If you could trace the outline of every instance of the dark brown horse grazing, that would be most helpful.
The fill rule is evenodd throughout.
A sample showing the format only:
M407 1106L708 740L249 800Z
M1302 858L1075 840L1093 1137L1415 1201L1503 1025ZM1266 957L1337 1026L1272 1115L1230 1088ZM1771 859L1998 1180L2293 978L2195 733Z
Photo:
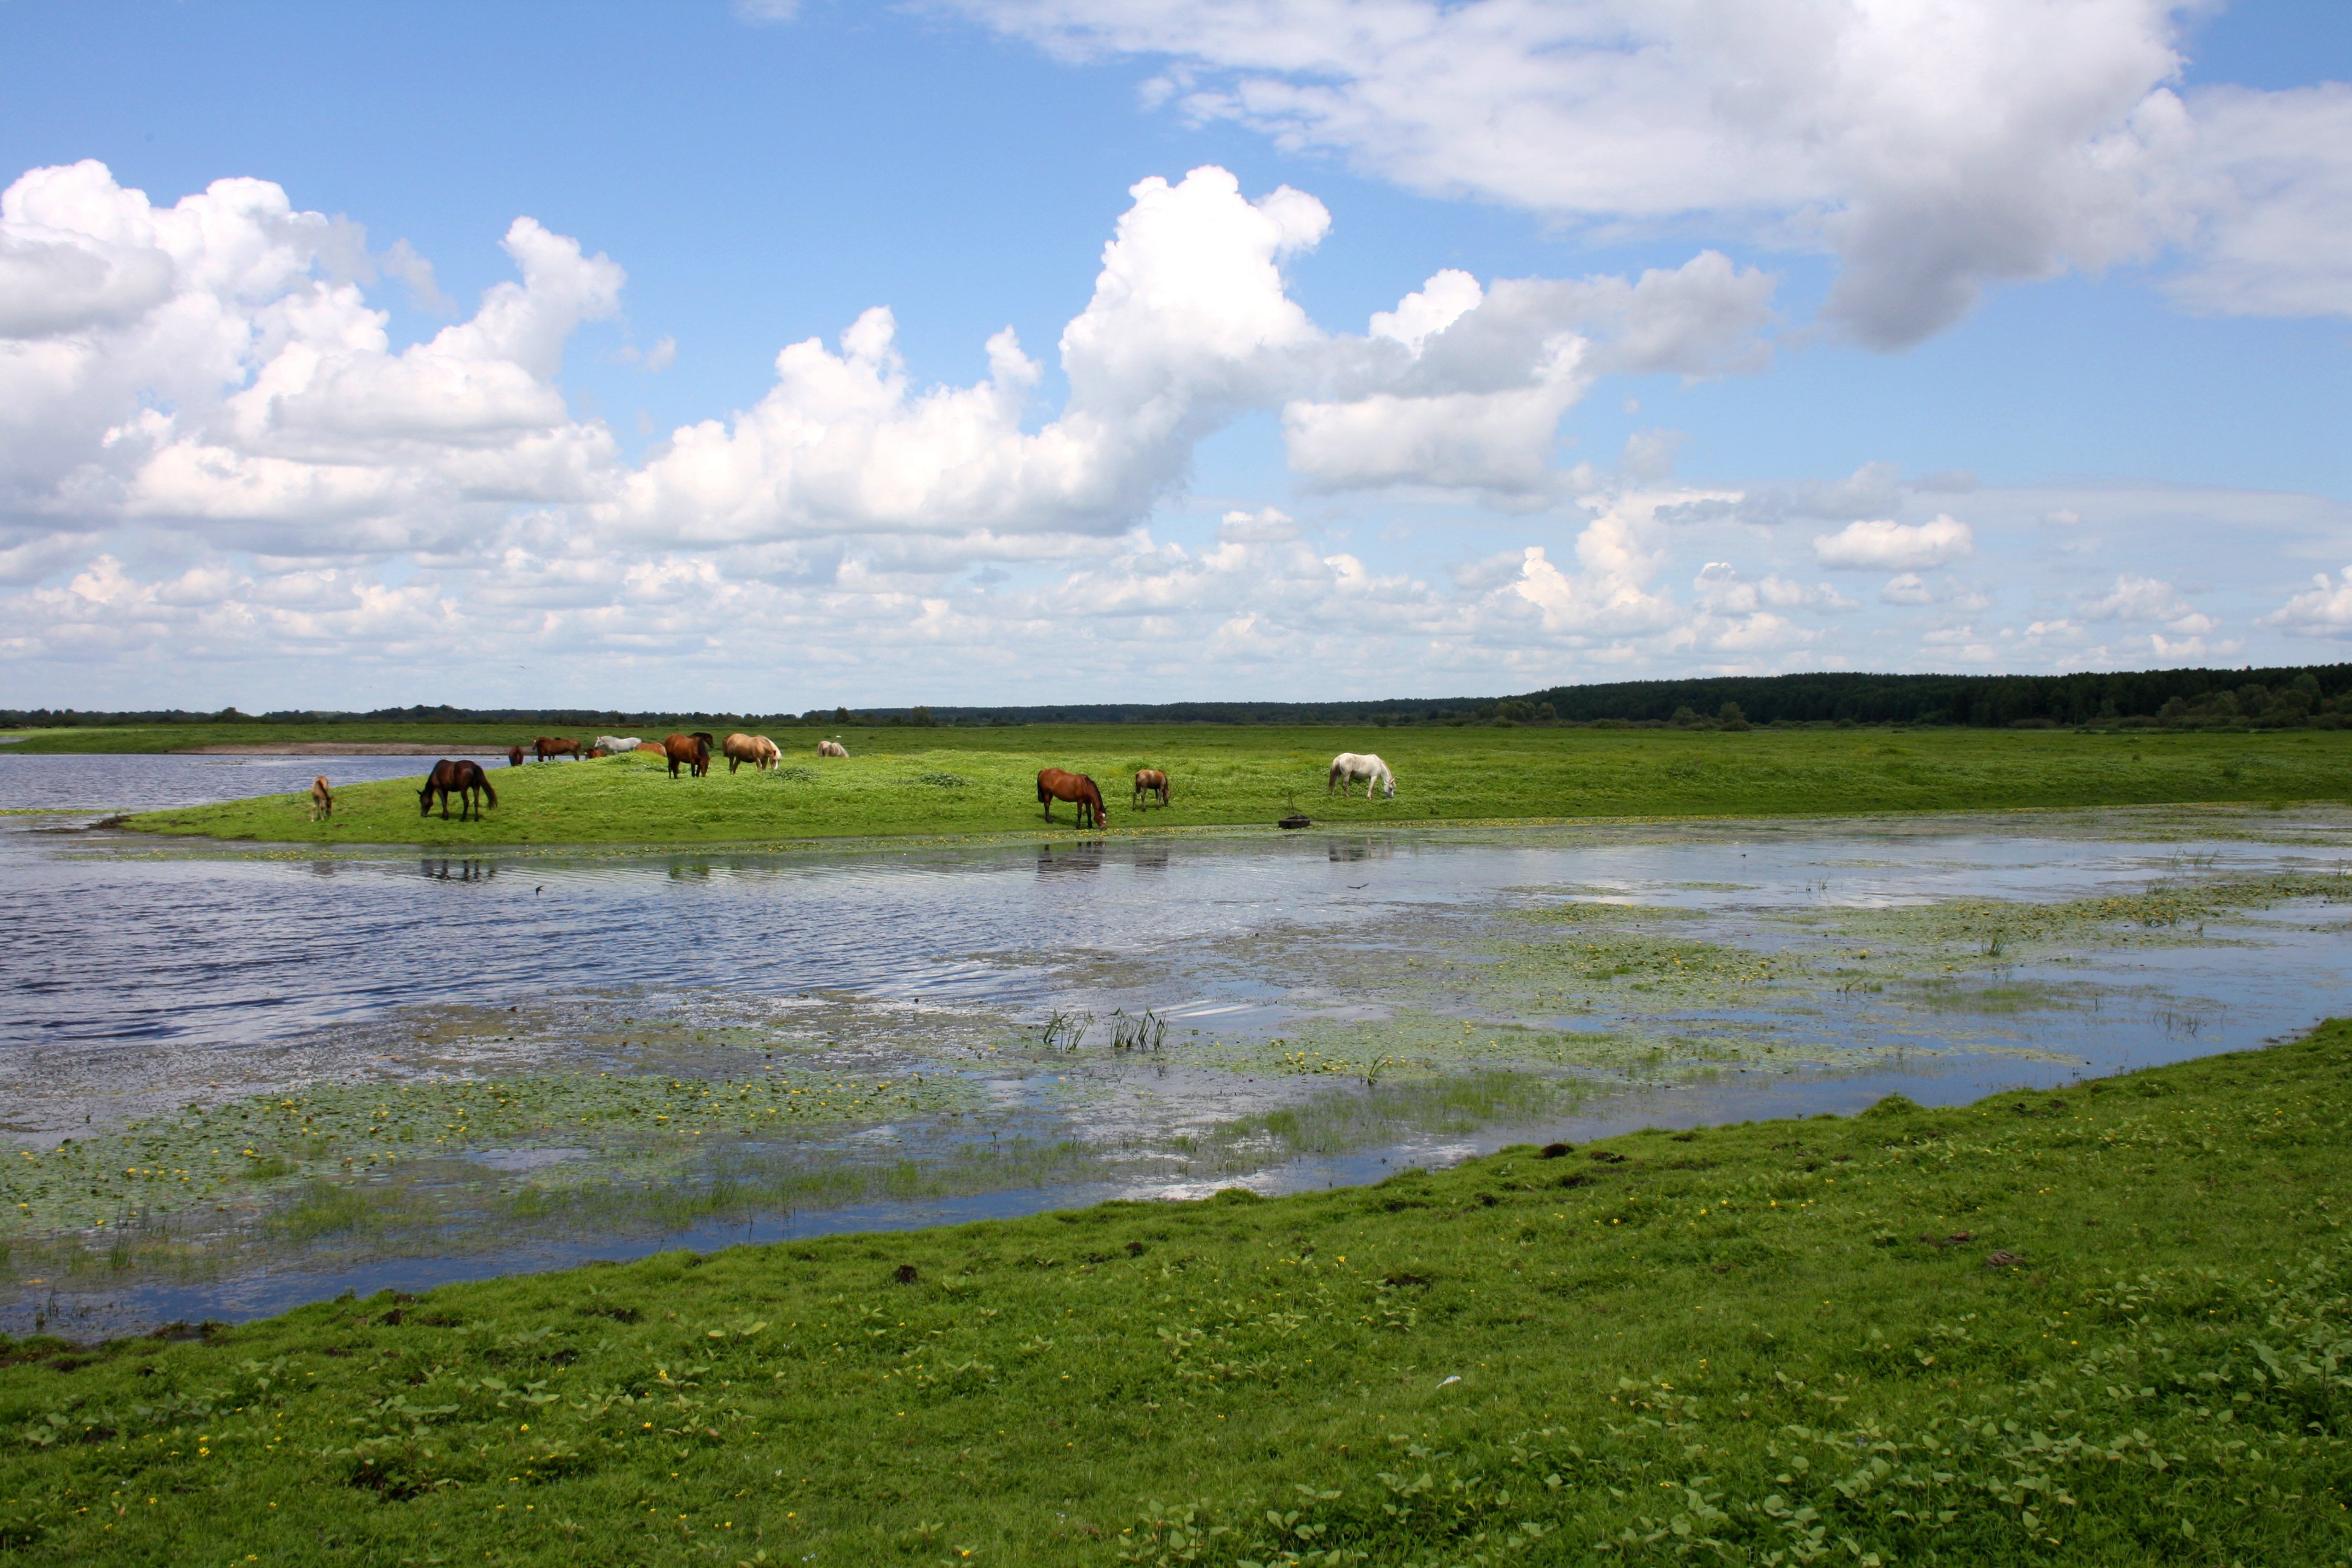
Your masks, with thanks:
M1134 805L1139 809L1148 795L1156 795L1160 805L1164 807L1170 804L1171 795L1168 777L1164 771L1144 768L1134 774Z
M452 792L458 793L461 802L460 821L469 814L478 820L482 808L473 799L478 789L488 806L497 805L497 796L485 771L473 760L443 760L436 763L419 793L421 816L429 815L434 795L438 794L443 819L448 819L447 800Z
M1076 803L1078 826L1101 826L1107 825L1107 813L1099 789L1090 777L1049 768L1040 771L1037 781L1038 798L1045 807L1045 820L1051 821L1051 805L1056 799Z
M710 756L710 745L702 734L671 733L662 743L667 761L670 776L675 780L682 764L689 767L691 776L701 777L708 772Z
M535 739L534 747L538 761L543 763L555 756L569 755L578 760L582 749L578 741L571 738L541 736Z
M508 754L510 766L520 766L524 760L525 753L522 746L517 745L510 748Z

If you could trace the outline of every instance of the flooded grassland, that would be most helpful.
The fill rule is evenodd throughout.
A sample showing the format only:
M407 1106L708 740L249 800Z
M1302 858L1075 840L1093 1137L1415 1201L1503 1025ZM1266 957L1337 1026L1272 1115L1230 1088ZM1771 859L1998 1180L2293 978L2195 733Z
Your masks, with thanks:
M1317 1186L1532 1137L1853 1108L1894 1089L1930 1104L2258 1043L2343 1010L2352 994L2352 812L2203 809L1864 821L1342 834L816 854L517 854L457 861L347 850L335 856L168 852L108 837L4 838L32 934L6 958L20 1007L0 1027L8 1145L0 1159L0 1327L103 1325L269 1310L348 1284L367 1289L733 1238L1025 1210L1096 1197Z

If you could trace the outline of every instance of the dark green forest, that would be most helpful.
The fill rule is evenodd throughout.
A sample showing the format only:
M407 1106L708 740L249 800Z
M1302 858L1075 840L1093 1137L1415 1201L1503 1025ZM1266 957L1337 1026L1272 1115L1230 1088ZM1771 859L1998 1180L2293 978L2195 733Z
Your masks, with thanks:
M357 712L297 710L249 715L232 708L215 712L0 710L0 728L241 723L507 724L628 728L674 726L1005 725L1048 723L1680 724L1685 726L1785 724L1947 725L1979 727L2101 726L2187 728L2341 727L2352 715L2352 664L2236 669L2191 668L2036 676L1819 672L1765 677L1719 677L1562 686L1513 696L1297 702L1228 701L814 709L803 712L659 712L584 709L469 709L425 705Z

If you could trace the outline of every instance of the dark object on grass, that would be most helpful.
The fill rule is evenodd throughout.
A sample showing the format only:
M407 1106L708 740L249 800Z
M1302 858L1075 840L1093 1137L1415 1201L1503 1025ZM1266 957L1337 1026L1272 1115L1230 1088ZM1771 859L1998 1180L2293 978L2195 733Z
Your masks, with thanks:
M894 1270L893 1279L899 1284L913 1284L919 1279L919 1271L913 1264L901 1264Z
M1602 1150L1591 1152L1590 1158L1596 1163L1626 1163L1627 1156L1613 1151Z
M1933 1235L1923 1233L1917 1237L1921 1243L1936 1247L1942 1248L1963 1245L1974 1239L1973 1232L1965 1231L1952 1234L1948 1237L1938 1237Z
M498 799L484 770L474 761L443 759L436 763L419 793L420 816L430 815L432 798L438 793L443 818L448 819L447 798L454 790L461 798L460 821L469 813L479 820L482 807L473 799L478 789L488 805L495 806Z
M1543 1159L1557 1159L1573 1152L1573 1145L1563 1142L1558 1142L1545 1144L1538 1152L1538 1157Z
M1278 820L1277 826L1282 828L1294 830L1305 828L1312 826L1311 818L1302 813L1294 813Z
M1984 1266L1989 1268L1998 1268L2021 1266L2025 1262L2022 1257L2005 1250L1997 1250L1985 1257Z

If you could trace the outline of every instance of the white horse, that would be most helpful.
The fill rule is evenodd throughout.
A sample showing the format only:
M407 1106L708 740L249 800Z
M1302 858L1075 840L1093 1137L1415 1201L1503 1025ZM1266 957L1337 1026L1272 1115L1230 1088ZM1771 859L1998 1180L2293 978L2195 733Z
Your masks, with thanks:
M594 745L609 753L617 754L634 752L643 743L639 738L630 737L598 736Z
M820 757L847 758L848 754L845 749L839 742L832 740L824 740L819 742L817 752Z
M1368 800L1377 788L1392 800L1396 792L1395 779L1388 765L1376 754L1340 753L1331 762L1327 785L1327 796L1335 786L1345 797L1350 784L1360 781L1365 783Z

